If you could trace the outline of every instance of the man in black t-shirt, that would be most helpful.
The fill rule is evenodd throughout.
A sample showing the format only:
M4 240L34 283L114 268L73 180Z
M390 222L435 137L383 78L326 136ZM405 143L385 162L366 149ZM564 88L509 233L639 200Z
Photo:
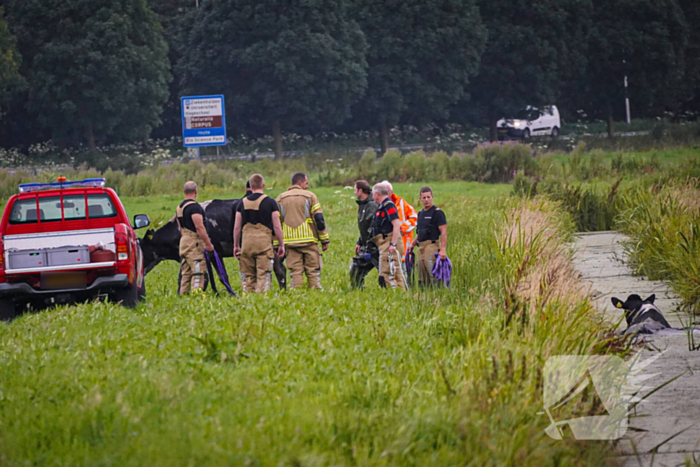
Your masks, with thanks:
M285 251L281 224L279 218L279 209L275 200L264 194L264 179L260 174L254 174L249 180L252 192L241 200L235 217L234 236L234 256L238 257L240 270L243 277L243 291L263 293L270 290L273 258L272 238L273 233L279 242L278 257L283 258Z
M209 252L213 252L214 248L207 233L204 220L204 209L196 202L197 192L197 186L195 182L189 180L184 186L185 200L176 208L176 219L180 228L181 236L179 245L180 263L180 272L181 276L179 294L185 294L194 289L203 288L205 283L204 276L206 269L204 254L205 249Z
M433 205L433 193L430 187L424 186L420 191L420 200L425 208L418 213L417 234L407 251L412 252L415 247L419 245L419 252L417 266L419 278L419 284L422 286L432 286L437 285L437 281L432 275L432 271L437 254L443 261L446 257L447 233L447 224L446 217L443 211Z

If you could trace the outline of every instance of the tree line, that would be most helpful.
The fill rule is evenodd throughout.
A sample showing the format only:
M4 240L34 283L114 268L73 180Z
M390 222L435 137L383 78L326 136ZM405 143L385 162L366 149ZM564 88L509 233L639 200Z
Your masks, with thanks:
M590 119L607 119L610 125L624 115L624 94L629 96L635 116L678 115L700 111L700 9L694 0L321 0L0 0L0 146L20 146L50 140L64 146L90 146L181 134L180 97L186 95L225 94L229 134L273 135L275 154L282 154L282 132L300 133L378 131L382 150L388 146L391 127L402 124L416 126L455 123L489 127L492 140L496 138L496 120L528 105L558 104L565 117L582 110Z

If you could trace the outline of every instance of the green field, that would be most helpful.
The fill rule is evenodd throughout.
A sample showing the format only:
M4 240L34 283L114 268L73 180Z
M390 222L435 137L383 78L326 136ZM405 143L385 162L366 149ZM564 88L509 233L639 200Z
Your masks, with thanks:
M323 291L300 290L234 299L208 293L182 297L176 295L177 264L163 262L147 277L148 301L132 311L107 303L92 303L43 311L0 324L0 465L88 466L155 465L600 465L611 447L601 443L551 440L543 431L550 421L537 413L542 409L542 368L549 355L608 352L612 348L587 299L569 286L568 253L560 247L572 230L571 220L551 205L507 198L510 186L458 182L433 184L437 204L446 211L449 224L449 254L454 264L453 290L403 293L378 289L374 271L364 292L350 290L347 269L357 235L355 220L356 206L351 189L316 189L329 223L332 244L324 256ZM176 194L124 199L129 214L148 213L157 224L170 218L180 197ZM397 184L395 191L415 203L421 184ZM199 199L238 197L240 193L202 192ZM527 286L548 273L554 277L537 292ZM508 224L516 227L509 240L502 236ZM234 259L225 260L230 273L238 270ZM548 235L537 235L536 229L546 229Z
M357 227L348 219L353 218L346 210L351 209L355 215L357 208L352 188L342 187L318 188L311 186L310 189L318 196L324 210L328 213L331 232L337 235L342 235L347 229L352 230L352 236L356 234ZM477 198L485 198L492 199L509 193L512 187L507 184L489 184L466 182L429 183L436 193L435 204L440 205L458 196L472 199ZM135 214L144 213L149 215L154 225L167 220L174 216L175 208L182 200L181 194L175 192L169 195L160 195L145 197L122 197L123 202L130 216ZM243 190L230 191L222 188L213 187L200 190L198 197L199 202L211 199L229 199L240 198L244 194ZM396 192L401 193L406 200L419 209L419 189L427 183L400 183L395 185ZM275 197L285 190L287 186L278 186L265 192L270 196Z

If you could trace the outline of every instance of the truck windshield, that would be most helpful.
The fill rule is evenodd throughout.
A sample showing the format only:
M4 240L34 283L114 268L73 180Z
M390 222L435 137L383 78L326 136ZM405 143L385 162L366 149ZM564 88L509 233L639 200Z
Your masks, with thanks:
M535 120L541 115L537 109L529 108L530 109L525 109L521 110L516 113L516 119L522 120L526 120L530 121Z
M36 198L19 200L14 203L10 216L10 224L24 224L42 222L49 222L65 220L86 220L86 196L83 194L63 195L63 216L62 216L60 196L44 197L39 198L38 207ZM110 197L106 194L87 194L87 214L91 219L116 217L116 210Z

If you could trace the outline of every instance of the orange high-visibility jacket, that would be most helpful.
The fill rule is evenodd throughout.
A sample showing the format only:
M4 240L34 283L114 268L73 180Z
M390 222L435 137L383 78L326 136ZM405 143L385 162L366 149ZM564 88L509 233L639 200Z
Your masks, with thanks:
M391 201L396 205L401 223L400 228L405 252L412 241L418 218L418 214L414 208L402 198L393 193L391 196Z

